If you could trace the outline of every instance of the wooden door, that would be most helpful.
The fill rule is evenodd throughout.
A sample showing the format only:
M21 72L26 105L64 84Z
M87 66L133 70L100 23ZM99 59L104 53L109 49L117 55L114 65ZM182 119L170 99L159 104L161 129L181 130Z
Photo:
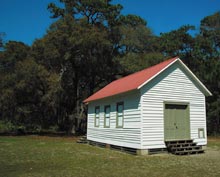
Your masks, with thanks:
M189 105L177 104L165 104L164 115L164 130L165 140L177 140L190 139L190 124L189 109Z

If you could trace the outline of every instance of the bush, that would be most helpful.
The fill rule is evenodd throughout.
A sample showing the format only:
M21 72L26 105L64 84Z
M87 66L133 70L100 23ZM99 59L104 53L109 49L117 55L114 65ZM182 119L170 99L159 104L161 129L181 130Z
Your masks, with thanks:
M18 135L22 135L26 134L26 128L23 126L17 126L16 131L17 136Z
M10 122L0 121L0 133L8 133L15 132L17 128L17 127Z
M37 125L15 125L11 122L10 121L8 122L0 120L0 134L5 135L16 135L33 134L45 135L48 134L64 134L64 132L59 131L59 127L55 125L50 127L46 129L43 129L41 126Z

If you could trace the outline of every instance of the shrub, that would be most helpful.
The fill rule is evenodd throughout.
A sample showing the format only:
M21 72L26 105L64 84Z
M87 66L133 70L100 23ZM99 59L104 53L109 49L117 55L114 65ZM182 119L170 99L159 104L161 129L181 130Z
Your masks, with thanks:
M8 133L15 132L15 131L17 128L15 125L10 122L0 121L0 133Z

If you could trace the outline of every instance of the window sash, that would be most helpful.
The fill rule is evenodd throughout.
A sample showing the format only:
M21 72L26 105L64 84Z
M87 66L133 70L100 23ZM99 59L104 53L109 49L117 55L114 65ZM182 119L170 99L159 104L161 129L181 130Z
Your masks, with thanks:
M100 111L100 107L95 107L95 127L99 127L99 123Z
M119 127L123 127L124 115L124 103L122 102L118 103L117 104L117 116L116 127L121 128Z
M105 127L110 127L110 118L106 118L105 121Z
M109 106L105 106L105 114L104 119L105 117L104 123L104 127L110 127L110 106L108 105Z

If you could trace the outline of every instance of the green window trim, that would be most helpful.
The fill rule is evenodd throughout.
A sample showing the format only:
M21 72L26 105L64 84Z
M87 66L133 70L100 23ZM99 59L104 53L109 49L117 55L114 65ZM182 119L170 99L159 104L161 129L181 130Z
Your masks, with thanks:
M110 128L110 119L111 109L110 105L108 105L104 107L104 128Z
M94 125L95 127L99 127L100 121L100 108L101 107L97 106L95 108L95 115L94 119L95 117L94 121Z
M124 102L118 102L116 108L117 113L116 114L116 128L123 128L124 124Z

